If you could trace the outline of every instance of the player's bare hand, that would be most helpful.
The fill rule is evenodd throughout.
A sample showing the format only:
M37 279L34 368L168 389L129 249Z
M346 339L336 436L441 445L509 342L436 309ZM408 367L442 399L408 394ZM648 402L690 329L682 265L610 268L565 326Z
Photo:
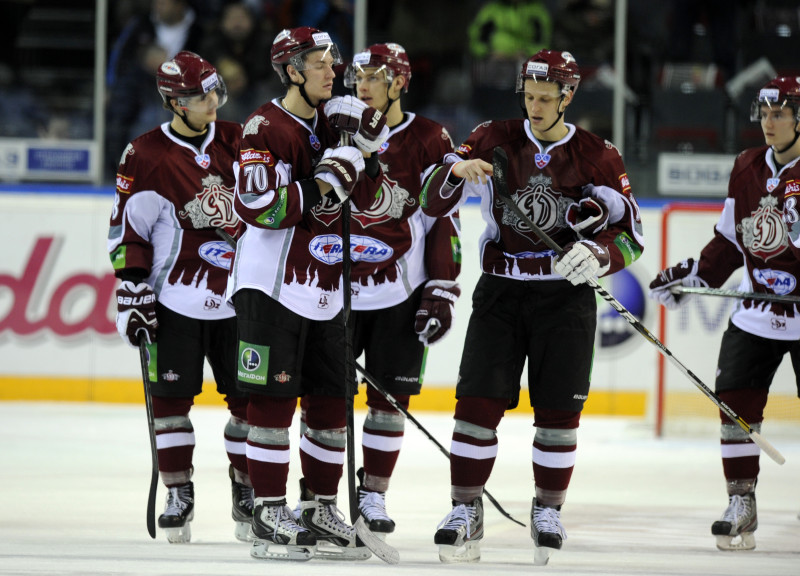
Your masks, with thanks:
M455 163L451 173L458 178L462 178L473 184L486 184L487 180L487 176L493 175L493 168L491 164L481 159L474 159Z

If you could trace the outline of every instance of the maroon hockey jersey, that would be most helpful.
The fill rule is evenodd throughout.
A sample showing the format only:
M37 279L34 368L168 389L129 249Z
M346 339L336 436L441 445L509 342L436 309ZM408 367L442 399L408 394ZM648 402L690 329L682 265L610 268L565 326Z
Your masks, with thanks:
M235 177L232 167L238 153L241 127L238 123L218 121L209 125L206 139L199 150L172 135L167 122L133 140L122 155L117 176L115 201L111 217L108 247L117 276L124 276L126 271L143 270L162 304L176 312L196 319L218 319L232 317L235 313L223 302L233 251L216 233L215 229L236 226L237 220L233 208Z
M758 292L800 296L798 281L800 277L800 205L800 157L778 170L775 164L773 149L766 147L745 150L737 157L729 179L728 193L722 213L714 229L714 237L702 250L698 266L698 275L712 287L721 287L734 271L744 266L744 272L739 289L745 292ZM796 340L800 338L800 320L794 306L748 300L738 301L731 315L732 322L743 330L767 338L781 340Z
M473 185L465 181L454 187L447 180L453 163L463 160L479 158L491 164L494 147L501 146L508 156L507 186L512 197L526 215L562 247L581 238L566 224L565 213L570 204L590 195L600 199L609 207L609 225L591 239L607 247L611 258L609 275L638 259L644 246L639 208L634 198L621 156L613 144L568 123L568 134L558 142L541 144L532 133L527 119L484 122L476 128L456 153L448 155L442 163L430 171L421 195L422 211L433 216L440 216L456 210L469 196L480 196L482 214L487 226L480 240L481 267L485 273L523 280L545 280L562 278L551 269L555 254L522 222L494 194L491 178L484 185Z
M403 121L391 129L388 139L378 153L383 176L374 182L362 182L358 186L371 188L369 196L371 202L364 210L353 210L351 227L352 279L352 308L358 310L369 310L390 307L406 300L418 286L429 279L455 280L460 272L460 247L457 214L442 218L432 218L421 213L418 200L421 187L421 176L425 169L439 161L448 153L453 152L453 143L446 129L437 123L411 113L406 113Z

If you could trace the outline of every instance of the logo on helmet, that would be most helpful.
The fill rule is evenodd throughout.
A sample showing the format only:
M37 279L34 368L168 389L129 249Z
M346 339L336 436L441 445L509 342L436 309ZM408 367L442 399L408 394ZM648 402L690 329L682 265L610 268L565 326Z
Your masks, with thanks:
M180 75L181 71L178 65L173 61L169 61L162 64L161 69L162 72L169 75Z

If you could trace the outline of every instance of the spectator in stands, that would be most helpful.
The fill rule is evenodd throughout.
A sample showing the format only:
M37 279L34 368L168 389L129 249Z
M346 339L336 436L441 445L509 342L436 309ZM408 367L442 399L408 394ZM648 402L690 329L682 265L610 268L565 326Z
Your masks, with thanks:
M106 175L113 176L116 172L120 156L128 141L141 132L142 124L149 126L170 119L170 115L152 101L152 88L155 82L155 73L160 63L171 58L181 50L198 51L202 31L202 27L189 0L152 0L149 13L136 15L130 19L111 48L106 78L108 93L106 123Z

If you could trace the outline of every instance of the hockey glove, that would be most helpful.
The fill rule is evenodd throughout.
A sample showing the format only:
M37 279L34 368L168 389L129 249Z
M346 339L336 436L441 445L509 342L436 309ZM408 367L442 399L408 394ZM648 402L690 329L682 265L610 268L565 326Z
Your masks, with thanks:
M138 340L140 331L149 343L153 343L156 339L156 331L158 327L155 308L156 304L156 295L148 284L141 282L135 285L130 280L122 281L116 292L117 302L117 313L116 324L118 332L125 342L134 348L138 348Z
M454 305L460 295L460 287L455 281L431 280L424 286L420 307L416 313L415 330L420 340L426 347L442 339L450 330L454 315Z
M708 283L697 275L699 263L690 258L681 262L676 266L661 271L649 286L650 290L649 297L671 310L677 308L688 300L689 294L673 294L669 289L674 286L699 287L708 287Z
M610 256L606 248L592 241L585 240L569 244L565 248L565 252L554 264L554 270L574 285L585 283L608 271L610 264Z
M340 146L340 147L326 149L322 158L314 170L314 177L329 183L333 188L340 203L345 202L354 189L360 175L364 171L365 165L363 156L357 148L350 146Z
M582 199L578 202L570 204L566 211L565 218L567 223L572 229L583 237L593 237L607 227L609 216L609 211L606 205L602 200L590 197Z
M341 132L346 132L353 135L353 143L361 150L366 153L373 153L379 150L388 137L389 129L386 125L386 118L382 113L355 97L347 95L334 97L325 104L324 111L332 125Z

